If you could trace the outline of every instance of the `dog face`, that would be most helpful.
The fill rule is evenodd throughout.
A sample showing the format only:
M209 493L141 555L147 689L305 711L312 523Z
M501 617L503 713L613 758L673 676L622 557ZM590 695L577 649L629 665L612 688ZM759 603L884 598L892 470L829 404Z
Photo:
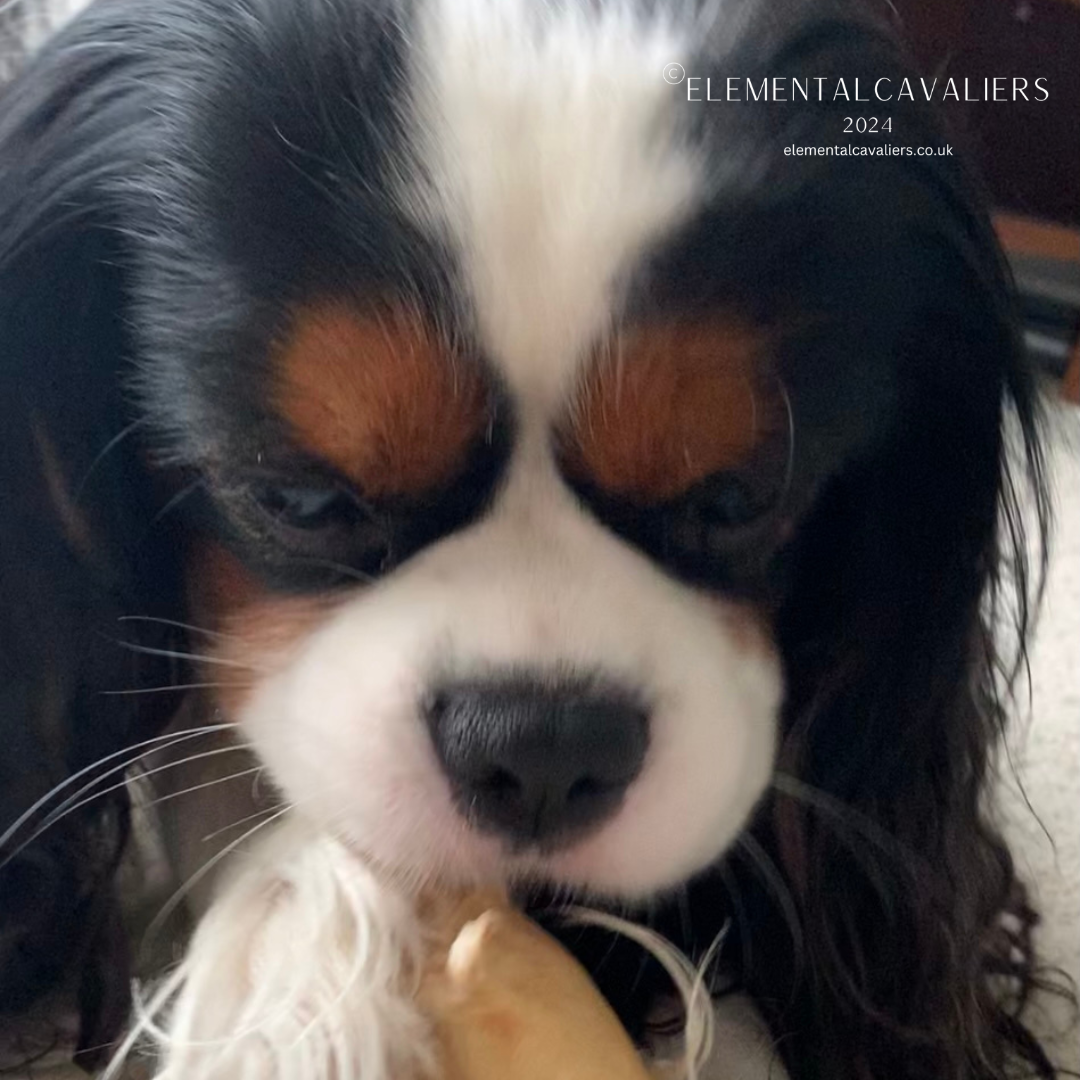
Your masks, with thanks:
M539 883L620 901L659 898L649 918L697 958L729 915L731 953L793 1076L910 1078L1054 1071L1020 1016L1038 967L1028 935L1035 920L1004 845L984 816L986 775L1004 721L993 623L1008 611L1024 648L1027 552L1002 435L1003 401L1015 410L1037 508L1045 513L1034 398L996 245L971 183L925 103L899 93L889 105L892 134L842 134L863 86L910 75L887 26L844 0L700 2L466 0L99 0L43 51L0 102L0 468L6 486L0 545L0 1011L17 1009L79 968L83 1047L106 1045L124 1021L128 983L111 879L127 827L125 791L112 774L137 759L184 689L208 690L262 756L295 811L411 881ZM604 945L589 965L637 1033L652 994ZM802 81L810 101L761 94L775 77ZM1015 979L1017 1004L999 999L1000 973ZM196 653L201 672L169 667Z
M688 9L678 17L633 6L430 3L405 10L334 5L321 14L269 3L251 26L216 9L195 52L203 71L199 95L170 110L163 167L150 192L169 212L148 224L136 299L143 339L142 393L149 421L175 458L203 477L218 540L194 571L202 616L226 634L220 660L257 675L224 701L293 803L374 859L407 874L460 881L533 878L616 896L644 896L681 882L716 858L743 826L771 776L784 677L773 621L784 606L784 561L822 486L891 421L898 330L911 302L859 311L869 271L879 282L891 232L867 222L868 169L792 170L773 130L747 131L748 113L707 112L662 78L666 63L706 72L769 47L762 28ZM802 254L817 198L829 199L829 243Z
M849 1046L851 1010L967 1033L988 1022L959 1014L975 977L956 957L979 954L986 915L1013 882L990 878L1006 861L979 817L979 785L998 722L981 604L999 557L998 512L1003 500L1002 399L1010 394L1030 438L1033 412L993 240L963 171L924 104L897 97L888 153L832 153L854 101L815 90L908 75L887 30L847 4L526 3L522 0L244 0L100 0L40 56L0 109L0 329L4 451L23 513L0 521L5 560L21 569L2 578L4 723L19 734L17 818L36 792L153 731L173 673L123 664L115 620L130 615L194 627L185 647L142 636L143 659L196 651L224 719L237 721L294 807L374 861L416 881L543 883L619 900L653 898L710 866L742 836L773 861L808 923L809 962L836 1001L793 987L783 912L761 891L746 908L760 1001L796 1000L814 1045ZM869 872L847 843L769 790L776 767L901 840L949 879L940 894ZM57 844L75 927L123 834L110 845ZM690 938L728 902L714 875L703 874ZM782 75L812 88L809 102L760 98L761 81ZM865 1057L894 1064L877 1018L859 1030ZM880 136L865 133L845 146L876 152ZM759 90L732 101L727 78ZM910 1075L946 1075L945 1057Z
M782 679L766 601L775 586L768 563L800 509L792 481L792 422L779 357L785 331L773 314L746 311L735 298L686 305L675 287L714 195L720 134L694 131L679 94L661 77L666 57L688 58L695 18L678 27L629 8L551 11L515 4L427 4L399 42L377 12L361 23L395 59L387 72L360 67L362 129L374 136L370 153L340 163L339 191L319 192L323 152L292 157L311 131L279 129L270 163L245 146L239 165L302 170L286 179L296 201L342 218L320 221L308 243L343 245L346 270L321 249L272 282L273 331L256 350L257 377L231 351L167 366L203 430L193 449L242 564L231 573L296 586L306 597L284 601L250 579L242 603L228 599L226 659L259 668L256 684L227 703L291 799L377 860L416 874L462 879L534 876L605 893L641 895L678 883L716 857L742 826L770 776ZM225 152L238 130L207 132L213 194L235 190ZM297 214L281 230L254 204L237 225L271 230L266 242L292 247ZM244 401L243 422L213 399ZM319 604L320 579L345 579ZM252 238L237 236L237 255L250 258Z
M662 77L670 62L701 73L762 68L779 46L764 21L688 9L676 15L639 6L426 3L407 9L334 5L317 14L287 3L261 6L252 25L221 11L200 12L201 40L187 43L200 87L194 98L177 70L156 173L142 192L168 211L149 211L136 282L145 414L173 459L195 470L205 485L217 540L195 563L198 617L227 633L220 659L258 676L225 694L227 715L238 719L290 799L374 859L411 874L460 880L537 878L617 896L643 896L681 882L716 858L743 826L770 778L785 679L775 620L784 616L788 560L823 488L894 423L899 339L925 279L896 221L878 220L869 193L911 182L887 162L808 166L782 152L785 137L817 138L837 114L792 119L772 105L697 103Z

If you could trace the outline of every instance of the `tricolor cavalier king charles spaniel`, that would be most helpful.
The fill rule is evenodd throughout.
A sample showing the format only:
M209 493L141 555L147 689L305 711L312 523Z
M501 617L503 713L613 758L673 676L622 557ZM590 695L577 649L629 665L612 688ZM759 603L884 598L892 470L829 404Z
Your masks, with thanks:
M1036 395L1021 357L1006 273L972 178L952 155L801 156L785 147L881 142L883 135L841 135L850 101L696 101L681 78L899 79L912 73L884 13L830 0L99 0L43 50L0 100L0 410L4 509L0 524L0 828L0 1003L9 1013L74 977L87 1052L115 1038L128 1010L128 970L114 878L131 819L120 774L165 729L186 687L253 749L292 817L401 882L504 885L534 910L571 898L648 923L697 963L726 924L720 965L760 1014L793 1080L985 1080L1055 1072L1024 1020L1039 979L1029 931L1036 919L984 803L1015 658L998 650L1002 619L1023 645L1031 586L1017 490L1031 482L1042 507ZM640 1040L663 972L590 933L561 929ZM893 147L944 147L949 139L926 103L892 101ZM186 1008L226 1009L226 971ZM1017 454L1007 455L1006 419L1015 418ZM229 933L251 931L235 904Z

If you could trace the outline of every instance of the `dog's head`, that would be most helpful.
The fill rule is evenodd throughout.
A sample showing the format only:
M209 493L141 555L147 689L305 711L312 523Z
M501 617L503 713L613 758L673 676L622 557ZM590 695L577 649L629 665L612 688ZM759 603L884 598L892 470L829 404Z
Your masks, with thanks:
M76 507L79 477L50 458L49 393L78 404L117 384L127 392L109 415L138 429L112 456L162 478L161 507L136 544L183 543L193 640L222 709L254 744L289 801L372 859L419 879L540 881L622 899L658 896L713 864L747 826L781 759L784 769L941 855L962 834L942 824L962 800L972 828L992 719L973 703L985 646L978 605L996 562L1003 394L1017 394L1023 423L1031 419L994 245L955 157L925 106L902 93L889 107L891 134L843 134L853 83L909 75L881 27L833 4L533 4L519 0L136 2L102 0L25 78L0 129L9 154L0 190L1 327L37 380L31 459L52 470L48 512L72 553L92 563L119 528L109 507ZM832 841L763 813L759 835L804 903L815 910L818 874L860 875ZM154 577L143 565L130 596L154 595ZM859 917L871 922L874 886L863 882ZM159 542L161 513L184 528Z

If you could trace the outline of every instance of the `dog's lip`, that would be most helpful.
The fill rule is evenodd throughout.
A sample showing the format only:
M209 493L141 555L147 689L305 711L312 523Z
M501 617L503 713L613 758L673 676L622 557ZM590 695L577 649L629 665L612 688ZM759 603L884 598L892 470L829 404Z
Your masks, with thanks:
M530 914L544 913L550 915L564 914L576 904L584 900L585 890L569 887L554 876L538 873L529 877L517 878L510 883L507 891L510 902L513 906ZM590 904L597 902L595 897L590 897Z

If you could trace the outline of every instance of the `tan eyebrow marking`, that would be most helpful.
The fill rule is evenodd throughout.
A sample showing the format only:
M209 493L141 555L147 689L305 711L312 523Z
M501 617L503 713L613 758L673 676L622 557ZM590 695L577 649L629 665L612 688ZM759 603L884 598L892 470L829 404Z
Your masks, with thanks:
M273 404L289 424L300 445L329 462L369 496L422 493L450 479L463 463L469 449L487 420L489 391L479 365L456 355L420 316L398 305L365 310L341 300L300 309L291 331L275 359L277 382Z
M618 496L648 503L675 498L709 475L745 464L755 449L782 428L784 409L778 387L762 376L767 336L731 319L703 322L650 325L622 333L600 351L584 379L567 424L559 434L563 464L568 474Z

